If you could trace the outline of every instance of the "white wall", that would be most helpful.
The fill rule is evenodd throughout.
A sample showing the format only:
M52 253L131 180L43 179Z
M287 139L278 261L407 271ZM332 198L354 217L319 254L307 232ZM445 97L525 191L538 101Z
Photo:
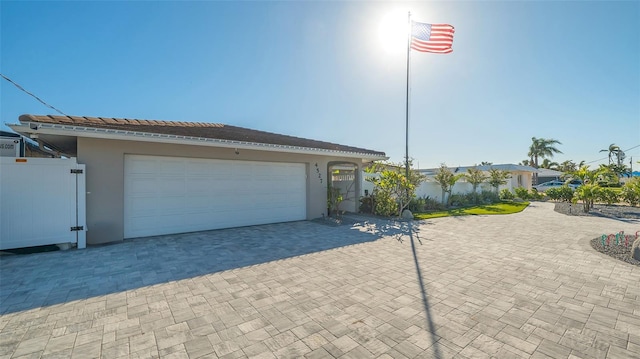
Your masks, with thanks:
M515 188L522 187L526 188L530 190L532 187L532 172L517 171L512 173L511 174L511 178L507 179L507 184L499 186L498 191L506 188L513 192L515 191ZM428 176L426 181L421 183L416 190L416 197L428 197L442 203L442 190L439 184L434 180L432 176ZM464 194L472 192L472 185L463 178L454 185L452 192L454 194ZM363 185L362 196L364 196L364 189L368 190L371 195L373 191L374 186L371 182L363 181ZM478 186L477 191L493 191L494 189L487 183L483 183ZM364 178L373 177L377 176L377 174L364 173Z
M77 243L78 248L84 248L87 228L85 221L85 166L77 164L76 159L30 158L20 158L0 157L0 250L45 245L67 243ZM72 232L71 227L83 226L82 230ZM72 174L71 170L82 170L82 173Z

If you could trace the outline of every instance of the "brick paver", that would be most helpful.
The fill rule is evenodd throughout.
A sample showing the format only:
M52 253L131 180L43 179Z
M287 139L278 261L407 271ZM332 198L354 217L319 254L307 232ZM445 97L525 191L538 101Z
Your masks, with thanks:
M596 253L587 241L604 233L640 231L640 222L565 216L554 212L552 203L534 203L522 213L505 216L474 216L437 219L410 224L363 219L355 225L334 227L312 222L299 222L133 240L119 244L76 250L0 258L0 358L36 357L109 358L130 357L205 358L362 358L369 357L392 358L640 358L640 268Z

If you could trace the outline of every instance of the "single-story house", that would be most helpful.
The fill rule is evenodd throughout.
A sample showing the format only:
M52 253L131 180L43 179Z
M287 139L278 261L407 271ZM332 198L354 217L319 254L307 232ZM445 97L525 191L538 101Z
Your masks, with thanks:
M550 181L555 180L560 180L562 175L565 173L560 171L550 169L542 168L538 168L537 177L537 184L539 184Z
M517 188L522 187L530 190L532 187L532 182L533 174L538 170L533 167L513 164L499 164L495 165L454 167L448 168L455 174L464 174L471 168L476 168L488 174L489 169L495 169L509 172L511 175L506 184L499 186L499 190L506 188L513 192ZM435 181L434 177L438 172L440 168L433 168L429 169L418 169L420 173L426 176L426 180L417 189L415 194L419 197L428 197L441 200L442 192L440 185ZM454 185L452 193L468 193L472 191L472 185L463 177ZM485 190L494 190L489 184L485 182L478 187L478 191Z
M333 166L351 166L355 174L354 193L362 193L362 168L371 162L388 158L383 152L214 123L160 121L91 117L36 115L21 115L18 124L7 125L16 132L35 140L43 147L62 156L77 158L78 163L86 165L86 204L87 244L98 244L131 238L319 218L327 214L327 186Z

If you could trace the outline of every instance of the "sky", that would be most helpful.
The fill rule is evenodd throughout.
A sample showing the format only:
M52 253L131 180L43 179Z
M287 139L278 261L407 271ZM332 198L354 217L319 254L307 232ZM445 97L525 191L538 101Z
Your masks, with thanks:
M220 123L382 151L394 162L402 162L405 154L405 134L407 70L406 36L402 34L409 10L414 21L451 24L456 27L452 54L411 53L409 153L416 167L467 166L484 162L517 164L526 158L532 137L560 140L554 161L585 161L593 166L607 162L607 153L598 152L614 142L633 159L634 169L640 165L640 1L520 1L372 2L338 1L275 2L151 1L126 2L72 1L0 1L0 72L68 115ZM8 82L0 78L0 129L7 131L6 123L17 123L20 114L57 114ZM400 37L388 37L400 29Z

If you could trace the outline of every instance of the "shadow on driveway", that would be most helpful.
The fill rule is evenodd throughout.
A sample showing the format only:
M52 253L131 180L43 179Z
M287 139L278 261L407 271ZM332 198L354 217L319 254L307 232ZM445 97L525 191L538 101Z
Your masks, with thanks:
M422 245L422 240L427 238L420 238L420 227L416 225L414 221L405 221L389 220L385 221L379 220L368 220L353 224L353 228L357 228L381 237L384 236L393 236L397 241L402 242L407 239L410 242L417 280L421 295L423 307L425 315L426 327L430 335L430 346L434 358L438 359L442 358L439 346L432 314L427 292L416 250L416 242ZM424 221L420 221L421 225L430 224L430 222Z
M331 227L308 221L295 222L173 235L134 239L109 245L96 246L81 250L60 251L17 256L5 256L0 259L0 314L4 314L104 295L177 280L254 265L376 240L386 233L378 231L363 231L356 226L345 226Z
M437 359L442 358L437 340L436 331L435 326L432 319L432 315L425 286L416 251L415 241L418 240L421 244L421 242L418 236L415 240L414 238L417 227L413 226L413 222L407 222L408 231L407 234L409 237L414 261L418 283L420 288L427 326L431 341L431 347L433 351L433 357Z

